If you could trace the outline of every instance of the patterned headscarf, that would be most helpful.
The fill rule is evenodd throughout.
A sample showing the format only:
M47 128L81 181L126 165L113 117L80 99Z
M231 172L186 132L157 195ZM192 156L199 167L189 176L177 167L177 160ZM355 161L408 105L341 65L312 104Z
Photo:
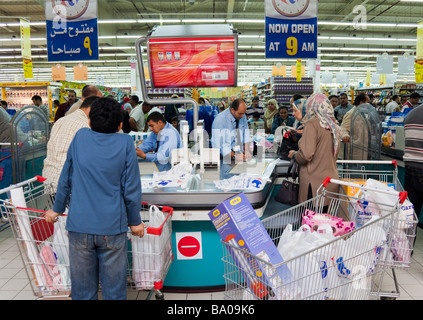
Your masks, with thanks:
M303 98L302 98L293 102L293 108L294 108L299 112L302 114L302 120L299 122L303 122L304 116L305 118L306 110L306 103L307 99Z
M303 119L306 122L315 117L319 119L320 126L331 131L333 136L334 151L334 155L336 155L338 151L340 145L341 135L341 131L334 116L334 111L332 106L330 102L324 94L315 94L306 100L306 114Z

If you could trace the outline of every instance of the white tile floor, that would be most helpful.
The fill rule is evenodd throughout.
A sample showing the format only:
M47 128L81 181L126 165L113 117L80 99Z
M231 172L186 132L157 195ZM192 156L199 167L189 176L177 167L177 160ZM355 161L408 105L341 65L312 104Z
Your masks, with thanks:
M0 232L0 300L35 300L34 296L20 257L17 245L10 228L8 228ZM423 300L423 230L418 227L417 238L411 265L408 269L396 269L396 275L399 287L400 296L397 300ZM224 297L223 292L203 293L195 293L191 294L181 293L165 293L165 300L222 300ZM384 281L382 287L382 292L389 292L395 290L394 282L392 277L392 273L388 271L388 276L384 276ZM139 292L128 290L128 300L145 300L148 294L147 290Z

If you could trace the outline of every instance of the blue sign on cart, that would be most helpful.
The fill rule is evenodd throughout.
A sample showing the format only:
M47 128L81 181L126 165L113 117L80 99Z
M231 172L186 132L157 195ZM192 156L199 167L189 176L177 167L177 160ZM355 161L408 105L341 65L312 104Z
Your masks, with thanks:
M294 59L301 58L317 58L317 0L265 0L265 12L266 58L290 58Z
M98 60L99 56L98 47L97 10L97 0L69 0L65 1L57 0L46 0L45 4L47 39L47 43L48 61L61 61Z

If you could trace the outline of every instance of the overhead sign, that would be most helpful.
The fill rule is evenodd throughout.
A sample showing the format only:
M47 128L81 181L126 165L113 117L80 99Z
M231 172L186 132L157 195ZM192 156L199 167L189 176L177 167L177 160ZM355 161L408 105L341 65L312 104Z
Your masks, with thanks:
M97 9L97 0L46 0L45 5L48 61L64 61L87 60L98 60L99 56L98 49Z
M265 0L265 14L266 58L317 58L317 0Z

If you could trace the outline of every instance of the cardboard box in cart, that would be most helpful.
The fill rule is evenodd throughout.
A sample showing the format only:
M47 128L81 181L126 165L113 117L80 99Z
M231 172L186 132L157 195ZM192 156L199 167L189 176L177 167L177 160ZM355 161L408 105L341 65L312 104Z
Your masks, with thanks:
M287 283L290 278L290 273L287 267L284 265L274 268L254 258L257 257L273 265L277 265L283 262L283 259L247 198L242 192L222 202L222 203L209 212L209 216L212 221L222 240L240 249L249 252L245 254L238 250L230 250L235 263L244 271L244 277L252 294L259 299L267 299L272 297L279 298L281 293L280 290L283 283Z

